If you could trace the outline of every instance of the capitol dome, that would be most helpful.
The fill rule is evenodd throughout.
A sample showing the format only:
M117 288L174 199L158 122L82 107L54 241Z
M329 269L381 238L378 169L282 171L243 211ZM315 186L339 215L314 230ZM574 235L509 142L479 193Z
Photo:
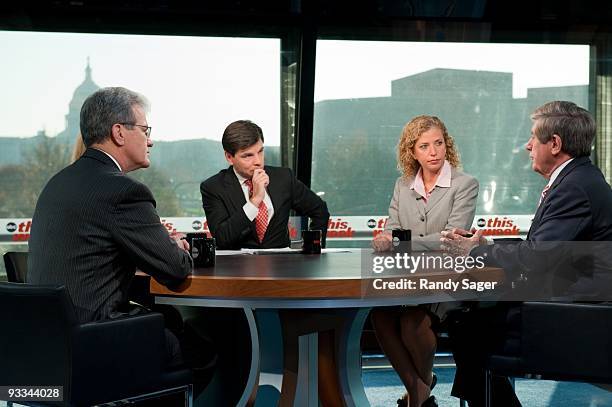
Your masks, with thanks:
M80 111L83 104L86 98L101 88L92 80L92 70L90 66L89 58L88 57L85 72L85 80L73 91L73 96L69 104L69 111L65 117L66 129L57 135L61 138L68 138L71 140L79 133Z

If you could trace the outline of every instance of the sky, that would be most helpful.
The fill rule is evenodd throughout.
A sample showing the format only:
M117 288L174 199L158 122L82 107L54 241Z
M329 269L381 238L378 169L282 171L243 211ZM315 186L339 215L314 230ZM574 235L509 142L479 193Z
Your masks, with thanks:
M527 88L575 85L587 85L589 81L589 45L456 43L357 41L319 40L317 46L315 101L344 98L379 97L391 95L391 81L397 79L436 68L445 68L505 72L513 73L513 98L523 98L527 97Z
M153 128L152 137L156 140L207 138L219 140L226 125L237 119L249 119L262 126L267 144L279 145L280 135L280 39L217 38L94 34L12 32L0 31L0 136L29 137L44 128L48 135L55 135L65 128L65 117L74 90L85 78L86 60L90 57L93 81L101 87L110 86L123 86L141 93L148 99L151 105L148 122Z
M201 138L220 140L224 128L235 119L251 119L262 127L268 145L280 145L280 39L157 36L107 34L42 33L0 31L0 136L31 137L43 128L51 137L65 128L64 120L74 89L83 81L87 57L91 62L93 80L100 86L124 86L144 94L152 104L147 120L153 128L152 138L165 141ZM390 96L392 80L436 68L447 68L509 72L513 73L513 96L526 97L527 88L534 87L585 85L589 83L589 47L585 45L434 43L414 42L337 41L320 40L317 45L315 101L334 99Z

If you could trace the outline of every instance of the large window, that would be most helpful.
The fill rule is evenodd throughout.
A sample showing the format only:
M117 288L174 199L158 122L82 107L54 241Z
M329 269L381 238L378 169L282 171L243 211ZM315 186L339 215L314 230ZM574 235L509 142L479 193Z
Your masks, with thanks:
M532 214L545 181L531 170L530 161L524 147L530 134L530 114L535 107L552 100L569 100L589 109L589 45L501 44L351 41L319 40L317 45L312 184L314 190L323 193L333 215L386 215L395 180L399 175L396 165L396 148L402 128L414 116L428 114L440 117L457 143L464 171L476 177L480 183L477 214L482 216Z
M0 218L26 218L32 216L37 197L49 177L69 163L70 152L79 132L79 112L84 99L102 86L123 86L142 93L152 103L148 118L154 142L151 168L129 174L144 182L153 190L161 216L203 216L198 183L226 166L220 141L224 128L235 119L251 119L263 128L266 144L266 161L271 164L280 164L280 104L281 95L280 39L198 37L22 32L2 31L0 35L3 62L0 66L0 181Z

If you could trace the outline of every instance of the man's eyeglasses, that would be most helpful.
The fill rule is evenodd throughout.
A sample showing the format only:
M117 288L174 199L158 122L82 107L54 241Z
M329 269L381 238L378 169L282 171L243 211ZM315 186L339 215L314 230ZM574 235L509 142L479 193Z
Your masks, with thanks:
M144 132L147 138L150 138L152 127L133 123L118 123L125 126L133 126L140 127Z

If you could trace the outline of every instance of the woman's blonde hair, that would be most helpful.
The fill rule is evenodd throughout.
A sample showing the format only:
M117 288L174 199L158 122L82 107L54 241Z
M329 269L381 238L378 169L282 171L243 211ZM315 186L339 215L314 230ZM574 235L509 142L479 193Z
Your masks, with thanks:
M409 121L403 128L397 150L398 168L405 178L416 175L420 167L420 165L416 159L413 152L414 147L419 137L425 132L433 128L437 128L441 130L445 142L446 150L446 154L445 158L452 167L456 168L460 167L460 158L455 146L453 138L449 135L445 125L438 117L426 115L420 115Z
M80 131L75 140L71 156L71 159L70 163L74 163L77 160L82 156L86 149L81 133L80 134Z

